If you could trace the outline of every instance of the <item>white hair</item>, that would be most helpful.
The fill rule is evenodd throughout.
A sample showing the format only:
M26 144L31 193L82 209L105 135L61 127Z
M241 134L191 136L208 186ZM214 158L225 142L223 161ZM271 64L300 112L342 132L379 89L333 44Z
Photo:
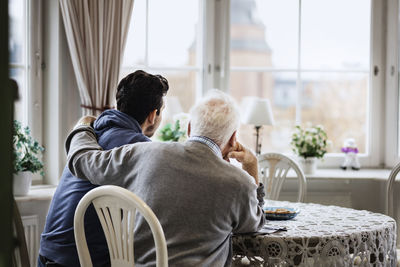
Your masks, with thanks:
M228 94L216 89L212 89L190 111L191 131L191 136L205 136L214 141L217 145L222 146L226 145L233 133L238 129L240 121L240 115L237 104L235 102Z

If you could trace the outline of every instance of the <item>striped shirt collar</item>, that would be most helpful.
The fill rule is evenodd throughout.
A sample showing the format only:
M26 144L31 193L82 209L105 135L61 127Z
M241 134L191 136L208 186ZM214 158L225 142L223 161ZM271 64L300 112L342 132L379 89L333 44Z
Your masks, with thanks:
M188 141L193 141L201 143L206 145L212 150L214 154L221 158L222 158L222 155L221 150L217 144L212 140L209 138L205 136L193 136L189 137Z

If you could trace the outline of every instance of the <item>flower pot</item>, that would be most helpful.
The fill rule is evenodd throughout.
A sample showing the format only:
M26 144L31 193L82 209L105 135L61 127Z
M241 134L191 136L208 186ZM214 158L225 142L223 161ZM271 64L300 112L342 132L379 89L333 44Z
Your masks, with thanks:
M13 177L13 192L14 196L24 196L28 194L29 190L31 185L32 179L33 174L31 172L27 171L23 172L19 172L18 174L14 174Z
M317 167L317 158L313 157L308 157L310 158L299 158L299 162L302 169L304 173L304 174L309 175L315 174Z

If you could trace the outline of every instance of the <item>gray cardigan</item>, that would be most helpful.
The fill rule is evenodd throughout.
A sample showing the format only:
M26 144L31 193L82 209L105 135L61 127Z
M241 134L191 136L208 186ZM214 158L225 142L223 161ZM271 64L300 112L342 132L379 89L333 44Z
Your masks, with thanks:
M232 233L256 232L265 222L262 209L258 204L257 195L257 187L253 178L244 171L216 156L209 147L201 143L190 141L183 143L140 143L124 146L104 152L97 143L93 130L89 127L81 126L74 130L67 139L68 165L74 175L100 185L112 184L126 188L135 193L149 205L158 218L163 228L167 242L169 266L229 266L231 262L231 253L230 238ZM138 216L135 229L135 261L138 266L155 266L155 251L153 239L149 228L142 217Z

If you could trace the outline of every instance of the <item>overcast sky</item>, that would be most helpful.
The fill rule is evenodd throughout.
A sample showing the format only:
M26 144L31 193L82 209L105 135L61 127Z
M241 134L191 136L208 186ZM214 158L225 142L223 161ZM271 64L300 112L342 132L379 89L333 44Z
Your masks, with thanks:
M369 65L370 19L370 0L302 0L302 68L347 69L367 69ZM183 66L187 61L188 50L194 39L200 5L198 0L149 0L150 13L149 22L149 63L173 66ZM297 68L298 53L298 18L299 0L257 0L257 14L266 27L266 41L272 49L274 66L278 68ZM144 60L145 48L145 0L136 0L132 17L130 33L128 39L124 65L131 65L136 62Z
M370 0L302 0L302 26L301 30L302 68L368 68L369 62L370 24ZM278 67L296 67L298 54L298 15L299 1L291 0L258 0L257 3L259 16L266 26L266 38L273 51L273 62Z

